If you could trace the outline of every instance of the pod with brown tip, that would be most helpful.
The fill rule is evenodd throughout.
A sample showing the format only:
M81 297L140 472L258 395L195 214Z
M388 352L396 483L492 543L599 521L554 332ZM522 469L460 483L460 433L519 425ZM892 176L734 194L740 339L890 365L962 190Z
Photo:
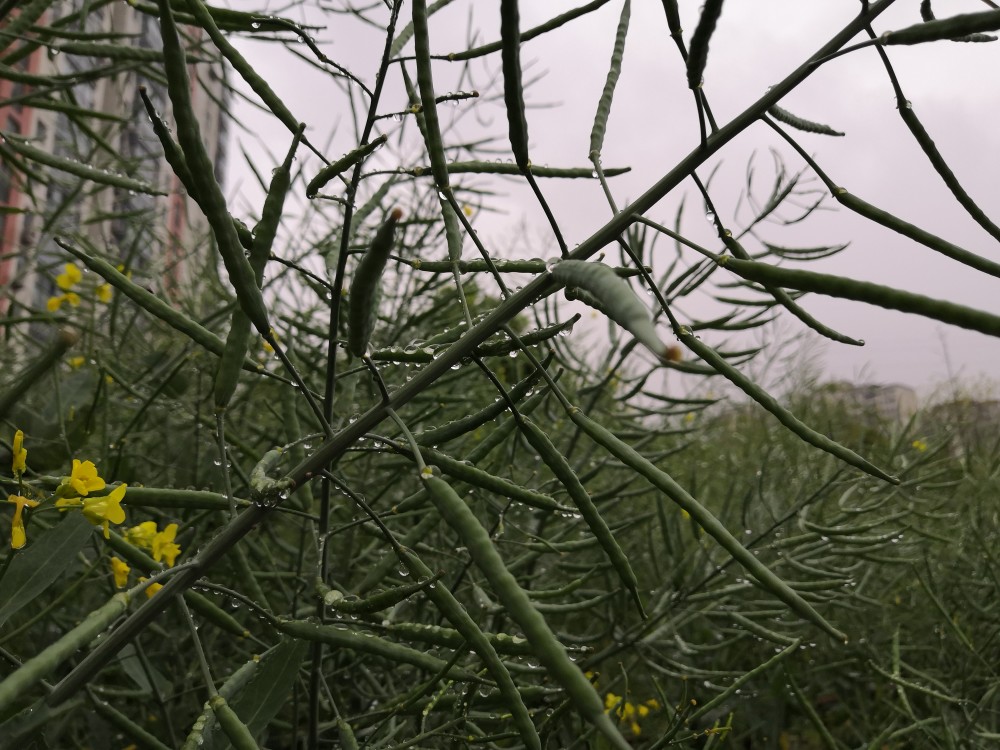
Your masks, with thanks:
M396 226L402 215L401 210L397 208L392 210L384 223L377 229L368 251L364 254L355 271L350 288L348 323L348 351L355 356L360 357L364 355L377 320L379 284L394 243Z
M548 673L565 689L571 701L581 715L601 732L612 746L618 750L630 750L630 745L619 732L615 724L604 711L604 707L593 686L577 665L570 659L565 649L514 577L507 569L489 534L459 495L440 477L424 474L422 479L438 511L465 544L473 561L489 582L493 591L506 609L506 614L518 624Z
M562 260L550 269L551 276L561 284L579 288L590 294L599 305L598 309L631 334L659 358L665 358L669 348L659 337L646 307L627 283L618 277L612 268L602 263L576 260Z

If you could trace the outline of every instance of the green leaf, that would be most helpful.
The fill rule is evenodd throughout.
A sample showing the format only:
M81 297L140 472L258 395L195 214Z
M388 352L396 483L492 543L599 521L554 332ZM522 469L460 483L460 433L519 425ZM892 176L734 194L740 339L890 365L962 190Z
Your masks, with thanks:
M80 513L72 513L50 529L32 539L29 532L29 545L24 551L16 553L0 583L0 626L9 617L42 593L63 574L66 569L77 562L76 555L90 539L93 527Z

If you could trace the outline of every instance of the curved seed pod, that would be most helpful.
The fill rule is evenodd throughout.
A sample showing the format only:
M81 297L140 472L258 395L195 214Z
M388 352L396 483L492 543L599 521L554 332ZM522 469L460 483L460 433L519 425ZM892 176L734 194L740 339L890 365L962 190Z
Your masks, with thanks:
M448 174L481 174L518 175L522 173L520 168L515 164L478 161L467 161L463 162L448 162L447 167ZM531 175L540 178L593 179L593 167L579 168L565 168L531 165ZM400 169L399 173L418 177L428 173L428 167L420 166L408 169ZM630 167L622 168L606 168L602 170L606 177L618 176L631 171Z
M598 9L611 0L593 0L588 3L559 15L539 25L520 33L520 40L521 44L562 26L574 19ZM503 46L503 41L498 41L472 48L447 54L448 61L462 61L484 56L500 51Z
M301 620L281 620L275 625L281 632L298 639L316 642L379 656L398 662L413 665L432 673L442 672L448 662L418 650L366 633L362 634L351 630L331 625L323 625ZM453 666L446 672L449 678L466 682L482 683L483 679L463 668Z
M249 729L221 695L216 694L208 700L222 729L236 750L259 750L259 747Z
M789 288L864 302L888 309L893 309L920 315L971 330L975 330L991 336L1000 337L1000 317L980 310L878 284L809 271L781 268L760 262L723 258L720 263L743 278L762 283L766 282Z
M277 118L281 122L294 134L300 126L300 122L288 109L282 100L276 95L267 82L230 42L220 30L210 11L202 0L189 0L187 6L202 28L209 34L213 44ZM159 0L162 12L164 0Z
M428 34L428 12L426 0L414 0L413 5L412 18L418 86L425 125L424 134L432 171L439 192L450 188L445 152L437 111L431 67L431 57Z
M773 397L744 375L710 347L688 331L681 329L680 336L681 342L773 415L786 427L808 443L875 477L894 484L899 484L899 479L889 474L851 450L804 424Z
M961 14L944 19L925 22L894 31L885 32L879 40L882 44L889 45L901 44L909 45L948 39L984 32L1000 30L1000 9L977 13Z
M302 125L295 135L284 162L274 170L262 211L261 218L252 234L253 239L249 255L249 262L257 286L261 287L265 268L280 224L284 201L291 184L291 165L302 134ZM219 412L225 410L237 387L243 362L246 358L251 338L251 322L242 309L238 307L233 313L223 353L216 372L213 387L215 410Z
M518 690L506 667L500 659L493 642L479 627L459 601L446 586L433 586L426 593L441 613L454 627L462 642L468 644L482 660L494 680L507 708L511 713L515 725L522 739L530 750L541 750L541 742ZM398 552L400 559L413 575L434 581L430 569L408 549L400 548Z
M338 716L335 722L342 747L346 750L359 750L359 745L350 724L344 719Z
M169 746L165 745L155 736L129 718L106 701L98 699L92 699L90 704L97 713L114 725L127 736L141 743L141 747L151 750L170 750ZM0 747L7 748L14 746L0 744Z
M577 665L569 657L565 648L549 627L543 616L537 611L526 593L507 569L501 556L494 546L487 531L457 493L440 477L424 474L422 478L438 511L465 544L473 561L489 582L494 592L506 609L506 614L519 625L551 677L563 686L576 709L604 735L613 748L620 750L630 750L630 746L608 715L604 713L604 707L593 686Z
M909 104L904 101L896 109L933 166L957 200L977 223L1000 242L1000 227L990 219L964 188L938 149L935 143Z
M321 189L339 174L363 160L386 142L388 135L382 134L374 140L351 151L336 161L322 168L308 184L306 190L307 198L314 198Z
M477 487L538 509L552 511L571 512L573 508L562 505L548 495L526 488L494 475L428 447L423 447L421 452L427 462L435 464L445 473L472 486ZM405 511L423 504L423 494L401 502L394 508L397 513ZM411 455L408 450L404 450L405 455Z
M500 0L500 25L502 69L504 84L504 99L508 123L509 139L516 164L523 173L531 167L528 152L528 130L525 113L520 60L520 20L517 0Z
M669 347L659 338L646 307L629 286L617 276L611 268L603 263L572 260L564 260L554 265L550 270L551 275L562 284L579 288L590 294L598 304L598 308L620 326L629 332L659 358L666 358Z
M485 408L473 414L437 427L423 430L413 434L417 444L436 446L465 434L496 418L507 408L504 399L499 399ZM526 396L527 392L531 389L541 376L539 370L534 369L511 389L509 395L512 401L516 403ZM543 363L543 367L551 360L551 356Z
M838 342L856 346L863 346L865 341L852 338L838 332L820 322L805 310L782 288L768 284L764 284L765 290L778 302L807 326L824 336ZM722 236L723 241L727 248L737 257L744 260L750 260L751 256L727 229Z
M166 193L146 183L71 159L55 155L24 142L18 142L11 138L5 138L0 149L0 155L8 149L32 162L38 163L95 183L143 194L158 196L166 195ZM9 158L9 154L5 154L5 161Z
M116 594L104 605L88 614L84 620L77 626L0 680L0 713L6 714L10 707L37 684L57 669L63 662L88 645L126 611L130 597L125 592Z
M572 409L569 416L592 440L603 447L625 465L639 473L691 516L692 520L717 541L735 561L744 567L764 587L798 614L838 640L845 641L847 637L831 625L807 602L744 547L715 516L670 477L609 431L583 414L579 409Z
M704 70L706 66L710 39L715 30L717 22L722 10L723 0L707 0L702 7L700 18L691 39L687 63L687 77L689 88L696 90L700 88L702 84Z
M393 606L415 594L434 586L435 582L440 578L442 574L422 576L420 580L408 584L374 592L362 599L356 596L347 597L338 590L330 588L320 580L317 581L316 588L325 605L339 612L356 615L376 613Z
M205 149L198 121L192 108L186 56L181 45L169 0L159 0L161 35L163 39L163 57L168 89L177 126L178 141L201 201L201 208L213 232L229 278L241 307L262 336L270 333L267 309L249 263L245 256L221 189L215 178L214 166ZM197 1L189 6L194 10L201 7Z
M835 136L843 136L846 134L836 130L831 127L824 124L811 121L801 118L775 105L768 109L768 114L778 121L786 124L801 131L806 132Z
M369 248L356 268L350 289L348 324L349 330L348 351L355 356L360 357L364 355L377 319L377 298L380 281L394 242L396 225L403 213L398 208L392 211L387 219L377 230Z
M241 638L246 638L251 634L248 630L227 612L206 597L197 592L189 590L183 593L184 601L190 605L191 609L197 612L210 622L224 631Z
M609 69L603 91L599 101L594 123L592 128L589 154L592 159L600 156L603 146L607 122L610 112L614 93L621 70L625 44L630 18L631 0L625 0L622 8Z
M614 537L606 522L597 509L590 495L566 459L551 442L546 434L532 420L522 417L519 423L526 437L548 467L563 486L614 567L625 587L629 590L642 617L646 616L638 589L638 581L627 557Z

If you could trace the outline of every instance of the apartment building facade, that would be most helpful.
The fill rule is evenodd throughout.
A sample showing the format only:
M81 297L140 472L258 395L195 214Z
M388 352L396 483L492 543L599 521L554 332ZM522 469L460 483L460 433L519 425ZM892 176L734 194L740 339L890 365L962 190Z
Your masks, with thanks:
M52 239L59 233L83 239L109 260L136 270L168 297L176 294L205 267L209 228L167 165L138 93L141 85L169 122L169 103L155 56L161 47L158 19L124 3L99 4L80 0L57 0L30 26L5 35L6 28L17 27L17 9L0 21L0 260L0 315L24 315L44 311L46 301L56 290L55 279L67 259ZM200 48L200 29L185 28L195 62L189 65L193 101L206 146L221 176L225 160L227 90L222 64L214 60L212 47ZM130 176L158 189L163 197L98 185L60 169L31 162L15 147L21 144L92 167Z

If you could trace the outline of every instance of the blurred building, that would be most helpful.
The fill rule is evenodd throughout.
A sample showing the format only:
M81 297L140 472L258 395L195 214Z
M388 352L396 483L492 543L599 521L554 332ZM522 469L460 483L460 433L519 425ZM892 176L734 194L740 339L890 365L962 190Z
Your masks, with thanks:
M58 31L39 44L34 30L19 28L13 37L3 32L18 25L17 9L0 21L0 254L0 314L24 314L45 309L45 301L57 290L53 280L68 258L51 240L57 234L82 236L107 259L140 271L169 296L203 271L208 227L196 205L187 197L165 161L138 93L141 85L168 122L170 109L161 72L152 55L129 55L127 47L159 52L161 43L158 20L124 3L92 4L86 0L56 0L35 24ZM198 49L200 29L184 28L198 62L189 66L193 101L205 144L220 177L224 170L226 129L224 115L227 92L222 64L214 61L213 48ZM9 145L24 143L51 154L136 178L167 193L164 198L99 186L61 170L25 162Z
M872 426L879 424L902 425L910 421L917 412L918 402L915 390L907 386L896 384L879 385L875 384L855 384L841 381L822 385L817 390L816 394L826 405L843 411L860 422Z

